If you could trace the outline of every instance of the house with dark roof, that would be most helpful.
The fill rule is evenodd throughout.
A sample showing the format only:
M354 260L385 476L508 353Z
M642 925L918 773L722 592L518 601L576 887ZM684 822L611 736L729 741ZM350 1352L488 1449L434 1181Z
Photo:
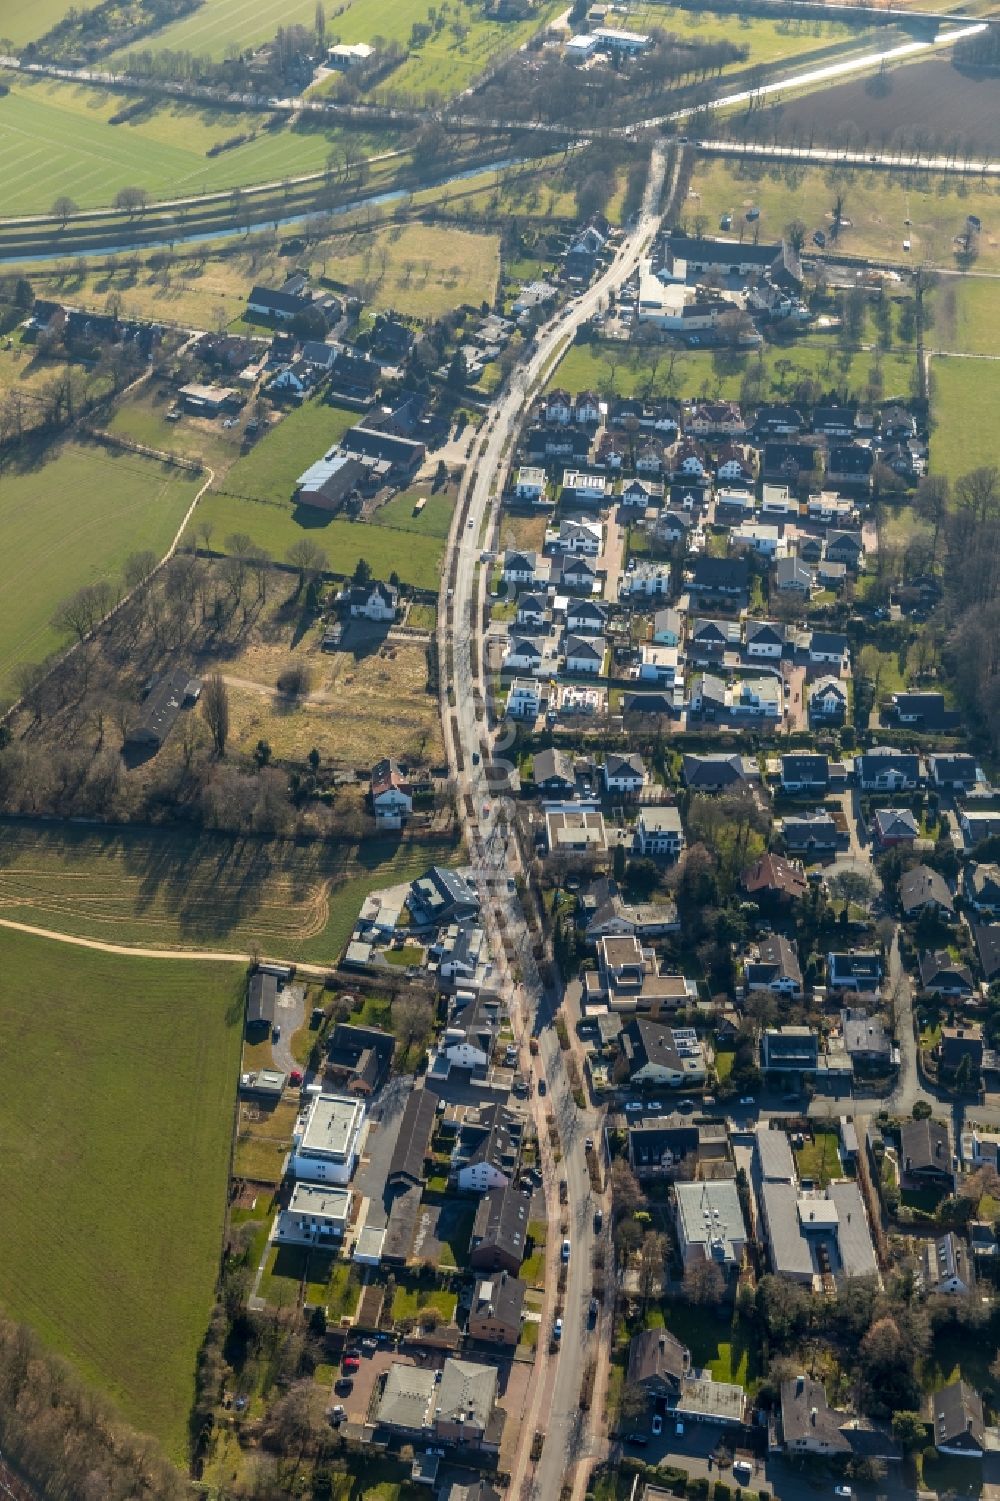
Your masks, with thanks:
M424 1182L426 1162L437 1117L438 1096L429 1088L414 1088L409 1095L401 1117L386 1176L386 1189L401 1190L420 1187Z
M984 979L989 984L1000 978L1000 924L977 924L973 929L977 952Z
M467 1331L470 1338L502 1346L516 1346L520 1339L526 1289L526 1284L517 1276L503 1271L476 1279L470 1305Z
M864 556L863 540L860 532L831 528L827 533L824 555L828 561L842 563L850 570L855 572L860 569Z
M847 637L841 633L813 631L809 639L808 654L810 665L826 665L834 667L841 671L849 664L850 649Z
M782 756L780 778L782 791L791 794L807 794L822 796L828 791L830 782L829 760L826 755L818 753L791 753Z
M359 1095L371 1095L385 1079L391 1066L395 1044L393 1036L378 1028L353 1025L341 1022L336 1024L327 1045L325 1068L326 1081L334 1087Z
M912 1186L931 1185L952 1193L955 1180L948 1129L940 1122L929 1118L924 1120L910 1120L903 1123L900 1133L900 1165L904 1183Z
M947 951L921 953L919 964L920 988L929 993L958 999L970 995L973 988L973 979L971 971L967 966L953 959Z
M833 815L824 810L797 814L786 814L781 821L781 835L785 850L790 853L808 854L813 859L834 853L846 840L846 834L842 836Z
M685 754L682 759L682 776L685 786L695 791L710 792L729 791L759 783L759 769L755 760L735 754Z
M1000 863L970 863L963 872L963 890L965 907L982 916L1000 916Z
M785 643L785 629L779 623L766 620L756 620L748 619L745 628L745 644L748 657L775 661L781 658Z
M865 1009L845 1008L841 1013L841 1024L844 1048L855 1069L874 1069L885 1070L890 1066L892 1055L892 1045L881 1017L869 1014Z
M974 756L962 754L940 754L929 756L927 762L929 776L934 786L940 790L953 793L971 792L983 778Z
M576 788L576 780L572 759L566 752L558 748L550 748L536 752L533 761L533 777L536 788L545 795L572 796Z
M907 871L901 876L899 889L900 901L904 916L908 919L919 917L928 912L948 922L955 917L954 901L946 881L940 873L925 865L919 865Z
M688 577L688 586L690 593L700 599L714 599L732 601L741 601L746 597L749 586L749 564L745 558L714 557L706 554L698 557L693 564Z
M133 721L127 727L124 739L125 749L158 751L172 730L183 709L195 703L201 692L201 682L182 667L168 672L157 678L149 689Z
M844 488L870 490L874 471L874 453L870 447L854 443L830 445L825 468L825 479L827 484Z
M460 873L441 866L431 866L425 874L411 882L407 900L412 916L419 925L439 925L479 915L480 898L473 885Z
M961 1458L982 1459L986 1449L986 1432L982 1398L975 1389L960 1379L939 1390L932 1399L933 1444L940 1453Z
M856 759L855 765L859 783L863 791L890 791L894 792L916 790L920 780L920 761L918 756L887 746L876 746Z
M276 289L257 285L251 289L247 301L248 312L276 322L288 322L311 307L313 302L312 295L304 289L306 284L304 278L289 279L284 288Z
M897 847L912 847L919 835L919 826L913 813L908 809L890 808L876 809L872 819L872 834L881 851Z
M680 1394L685 1377L691 1369L690 1352L675 1336L663 1328L641 1331L630 1339L626 1379L627 1385L641 1387L649 1396L673 1400Z
M641 756L637 753L622 753L609 751L606 755L602 771L605 788L609 793L613 792L636 796L642 791L646 777L645 767Z
M975 1076L982 1070L984 1053L984 1035L982 1026L977 1023L963 1023L956 1025L946 1025L942 1027L939 1056L942 1067L949 1071L956 1070L967 1059Z
M810 721L814 724L833 724L842 722L846 712L848 700L847 690L837 678L830 676L825 676L816 680L808 691L809 697L808 704Z
M512 1186L492 1188L482 1198L477 1206L470 1244L469 1265L479 1271L507 1272L515 1277L519 1271L525 1254L529 1219L530 1198Z
M701 1128L687 1117L678 1114L644 1119L628 1127L629 1163L639 1179L674 1175L688 1159L698 1159Z
M886 1431L863 1422L849 1413L830 1408L823 1383L803 1374L784 1380L781 1385L779 1421L770 1429L769 1447L793 1455L814 1455L827 1458L870 1460L896 1462L902 1459L902 1450Z
M880 990L883 975L882 956L877 950L854 950L849 952L839 951L829 952L826 957L827 967L827 985L831 990L876 993Z
M246 1024L248 1030L256 1028L270 1030L274 1023L277 992L277 979L275 975L257 970L251 975L248 986Z
M802 866L797 862L787 860L775 854L766 853L743 872L741 879L744 890L750 895L783 903L801 899L808 891L808 883Z
M885 715L886 719L916 728L923 732L951 730L957 727L961 719L959 711L946 709L943 692L904 690L892 694Z
M822 451L809 444L802 442L769 440L764 443L761 456L761 474L764 482L779 482L794 488L811 484L815 476L816 454Z
M765 991L777 996L801 997L803 981L795 943L782 935L770 935L749 948L744 959L743 974L746 991Z
M762 1067L767 1071L802 1075L815 1073L818 1067L819 1041L817 1034L808 1026L785 1025L766 1029L763 1034L761 1048Z
M623 1026L620 1041L620 1050L631 1085L695 1086L704 1083L707 1071L704 1049L693 1028L675 1028L634 1015Z

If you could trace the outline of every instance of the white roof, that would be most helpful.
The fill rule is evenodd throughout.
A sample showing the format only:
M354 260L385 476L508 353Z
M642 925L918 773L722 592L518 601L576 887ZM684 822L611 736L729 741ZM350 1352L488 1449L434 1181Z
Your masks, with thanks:
M309 1153L324 1153L341 1158L348 1156L352 1140L360 1128L364 1115L364 1106L360 1101L348 1097L322 1093L313 1100L299 1149Z

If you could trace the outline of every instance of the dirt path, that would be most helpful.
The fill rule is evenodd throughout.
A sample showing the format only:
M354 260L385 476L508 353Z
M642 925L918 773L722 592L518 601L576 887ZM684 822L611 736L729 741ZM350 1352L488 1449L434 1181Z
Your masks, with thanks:
M256 956L246 952L228 952L182 948L149 948L117 944L67 934L0 917L0 927L73 946L126 957L248 964L258 957L267 963L286 964L294 968L297 974L319 977L325 977L331 966L296 962L277 956Z

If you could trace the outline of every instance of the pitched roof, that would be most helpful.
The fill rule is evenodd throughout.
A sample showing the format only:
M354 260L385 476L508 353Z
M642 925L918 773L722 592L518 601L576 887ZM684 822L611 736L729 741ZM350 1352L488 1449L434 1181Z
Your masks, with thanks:
M974 1447L984 1450L986 1441L983 1404L981 1397L975 1389L961 1379L943 1388L935 1394L933 1406L934 1443L939 1447L943 1445L952 1446L956 1439L971 1439Z
M913 1120L904 1122L901 1128L901 1154L904 1171L935 1169L946 1173L951 1171L951 1152L947 1128L939 1122L929 1118L925 1120Z
M642 1330L631 1339L629 1346L627 1375L626 1379L629 1385L640 1384L656 1379L669 1378L670 1382L678 1386L690 1367L690 1354L686 1347L671 1333L665 1329Z
M520 1263L524 1258L530 1205L529 1199L510 1185L490 1189L481 1200L477 1208L473 1229L473 1249L494 1249Z
M792 898L802 898L808 889L808 883L800 865L773 854L765 854L743 872L742 881L745 890L749 893L761 891L775 892Z
M956 983L971 992L973 981L971 971L966 965L953 960L946 951L938 952L921 954L919 962L919 970L922 987L928 991L943 987L951 989Z
M803 1375L781 1382L781 1422L785 1444L818 1443L835 1452L850 1453L850 1443L841 1431L842 1415L829 1407L823 1384Z
M951 912L955 909L950 890L940 873L925 865L919 865L904 873L900 881L900 898L903 909L906 913L918 910L930 901L936 903Z

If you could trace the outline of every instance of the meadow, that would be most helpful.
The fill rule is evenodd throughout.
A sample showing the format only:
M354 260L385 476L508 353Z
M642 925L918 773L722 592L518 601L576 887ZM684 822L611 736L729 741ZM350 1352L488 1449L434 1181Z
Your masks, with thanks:
M842 216L851 222L837 237L837 253L915 266L925 263L949 268L955 264L954 238L970 213L982 220L977 269L1000 270L1000 183L992 187L926 173L888 172L870 168L833 169L701 158L697 161L683 218L689 229L701 224L708 233L717 233L723 214L733 215L732 237L739 238L742 218L750 207L759 210L757 222L743 228L747 238L754 234L762 241L779 238L790 221L801 218L811 233L817 227L829 232L835 195L843 193ZM903 240L910 240L911 251L903 251Z
M413 223L390 227L374 234L359 231L323 245L312 261L318 270L324 268L343 286L363 288L366 308L391 308L401 314L430 321L465 303L477 307L484 301L494 301L499 273L499 238L494 234L481 234L459 229Z
M947 475L951 480L980 466L997 466L1000 454L994 423L1000 400L1000 364L991 361L935 356L931 363L931 408L930 467L932 473Z
M61 19L70 7L70 0L5 0L0 18L0 36L9 41L17 48L41 36Z
M155 200L218 191L324 170L330 153L348 138L343 131L308 119L273 130L264 129L265 117L176 101L152 103L147 112L119 126L108 123L124 102L120 94L67 83L4 74L11 91L0 100L0 176L4 182L4 212L9 215L48 213L56 198L66 193L82 208L111 205L119 188L142 186ZM349 137L352 150L363 157L393 148L393 133L351 132ZM216 143L253 131L254 139L211 157L205 153Z
M108 1392L136 1427L154 1434L177 1462L184 1460L197 1354L211 1311L222 1236L241 1031L244 970L236 965L137 959L69 948L54 942L0 929L5 1025L18 1044L0 1053L0 1125L5 1145L0 1167L5 1229L0 1241L2 1304L75 1365L86 1381Z
M414 878L433 862L449 860L449 847L384 837L360 842L284 841L185 831L122 828L112 830L22 823L0 826L0 917L70 935L151 948L181 947L247 954L255 944L274 957L334 964L352 930L362 899L369 890Z
M33 466L18 470L8 467L0 477L0 674L0 692L10 692L15 670L20 663L40 661L64 640L52 624L52 614L61 601L85 585L104 579L114 581L130 553L151 548L159 557L167 550L202 480L200 476L134 455L111 452L95 445L67 442L54 447Z
M288 502L293 493L298 476L342 437L346 431L361 419L357 411L313 399L287 412L229 472L225 490L233 495L272 502Z
M993 279L969 277L943 277L934 289L929 304L932 315L925 343L931 350L948 353L995 355L1000 349L1000 283Z
M749 64L770 64L842 43L867 40L873 35L870 29L840 23L786 18L775 21L747 15L688 9L681 5L641 4L631 8L627 24L632 29L641 31L658 28L686 43L706 43L724 40L750 49Z
M708 399L740 399L743 382L749 374L763 370L766 399L790 398L799 380L817 380L827 389L858 397L870 382L877 357L869 351L844 349L831 334L800 338L789 345L767 344L759 351L682 351L675 356L655 346L643 351L613 344L574 345L550 375L548 384L563 386L572 391L594 388L622 395L698 396ZM911 397L916 373L915 354L901 350L885 352L880 359L884 395Z

